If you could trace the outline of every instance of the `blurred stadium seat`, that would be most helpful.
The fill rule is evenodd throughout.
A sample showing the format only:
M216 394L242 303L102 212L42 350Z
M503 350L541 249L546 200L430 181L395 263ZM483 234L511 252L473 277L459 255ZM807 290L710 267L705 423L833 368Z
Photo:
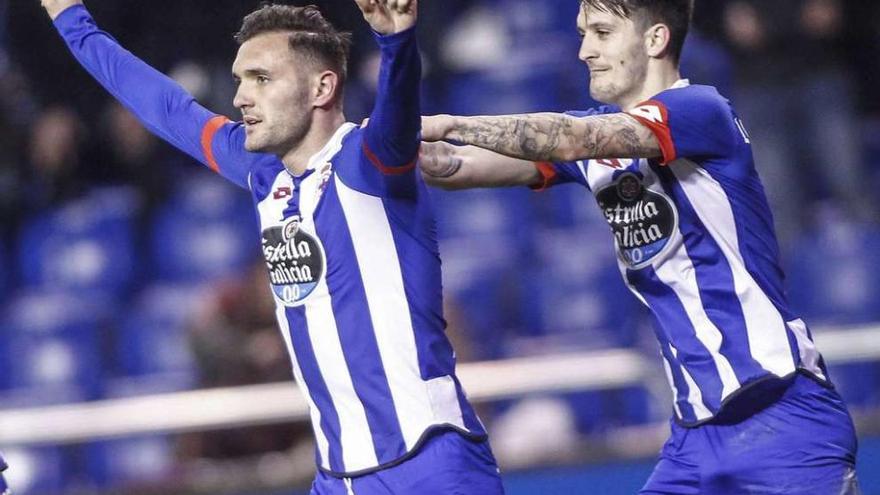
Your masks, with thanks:
M135 218L139 208L136 194L129 188L105 188L94 191L82 199L64 205L56 210L43 213L25 224L18 246L19 274L25 285L34 288L70 290L107 295L124 293L133 283L138 268L135 233Z
M32 448L14 448L4 449L3 455L7 463L15 468L2 473L16 495L40 495L60 493L65 487L72 487L69 457L63 448L57 447L36 447Z
M2 327L3 362L13 363L4 374L6 378L0 406L6 408L29 405L43 405L95 399L100 396L104 362L102 358L103 326L107 321L106 304L95 298L86 299L74 294L39 290L19 295L8 304Z
M813 325L820 323L853 324L880 320L880 230L877 226L850 220L835 212L815 230L804 234L793 243L794 247L787 258L789 269L788 289L793 309Z
M100 488L114 490L120 493L125 492L125 488L148 484L154 486L175 472L175 459L174 444L168 436L154 435L92 443L81 447L86 451L87 465L84 470L88 473L88 478Z
M205 293L204 288L172 285L153 285L145 288L131 304L131 309L119 323L115 338L113 357L117 371L114 378L107 383L106 395L115 397L139 394L167 392L192 388L196 382L196 367L188 344L187 318L192 317L200 295Z
M153 220L150 250L154 276L160 280L187 283L199 282L240 273L257 254L258 232L255 215L247 194L222 180L203 174L193 174L177 184L169 202L159 208Z

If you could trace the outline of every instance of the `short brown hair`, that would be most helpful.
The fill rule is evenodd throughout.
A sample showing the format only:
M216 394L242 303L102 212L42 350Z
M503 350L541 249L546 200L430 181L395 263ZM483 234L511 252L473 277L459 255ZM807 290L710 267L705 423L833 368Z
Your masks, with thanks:
M328 69L336 73L340 79L340 88L347 78L347 63L351 40L351 33L337 31L335 27L323 17L318 8L313 5L302 7L268 3L244 17L241 28L234 37L239 45L261 34L273 32L288 32L290 48L320 69Z
M679 61L684 43L688 32L693 14L693 6L694 0L581 0L582 6L589 7L616 15L623 18L632 19L635 14L644 15L644 19L650 24L663 23L669 27L670 33L669 49L674 61Z

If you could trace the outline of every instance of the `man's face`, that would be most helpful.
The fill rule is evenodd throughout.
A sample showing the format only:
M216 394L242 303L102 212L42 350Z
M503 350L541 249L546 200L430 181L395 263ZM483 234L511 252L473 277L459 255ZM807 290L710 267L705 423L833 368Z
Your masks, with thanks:
M245 147L248 151L270 153L282 157L301 142L311 126L313 108L310 102L310 70L289 47L287 34L280 32L259 34L241 45L232 68L233 74L239 85L233 103L241 112L246 132Z
M649 57L646 52L645 37L643 32L633 20L620 17L611 13L586 6L581 8L577 21L578 31L583 36L579 57L590 68L590 93L592 98L603 103L621 104L639 93L645 82Z

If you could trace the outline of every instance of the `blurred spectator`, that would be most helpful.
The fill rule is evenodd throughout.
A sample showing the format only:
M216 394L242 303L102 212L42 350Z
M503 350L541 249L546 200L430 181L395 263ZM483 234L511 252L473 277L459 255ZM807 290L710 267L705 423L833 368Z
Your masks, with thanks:
M29 166L30 183L28 189L28 202L31 210L41 210L81 195L86 187L80 175L81 146L85 133L85 128L79 117L71 108L64 106L57 106L46 109L38 116L31 129L27 153Z
M26 168L24 164L28 125L35 119L36 107L29 82L19 68L6 60L2 48L0 48L0 235L7 240L16 229L26 196Z
M217 291L216 296L198 311L191 328L191 346L197 362L202 387L219 387L292 380L291 365L284 342L277 327L274 316L274 303L268 289L268 278L264 264L261 262L252 266L243 279L231 282ZM300 442L310 442L310 430L307 424L283 424L256 428L240 428L219 432L199 433L185 436L181 442L182 456L188 458L228 459L288 450Z
M286 349L274 318L275 307L269 289L268 277L264 264L261 262L252 266L241 280L233 281L216 291L214 298L201 308L191 327L191 345L200 371L202 387L228 386L291 380L292 372Z
M816 199L832 197L853 214L866 213L864 184L854 98L853 75L841 54L844 31L843 9L839 0L777 0L771 3L752 0L736 0L726 4L723 19L724 31L735 56L737 88L733 95L740 113L751 136L755 158L775 214L777 231L784 242L792 237L809 214Z
M131 113L114 100L109 100L99 119L99 134L98 153L82 175L92 183L121 183L133 185L142 195L148 210L167 195L167 185L170 180L165 168L169 168L167 159L160 152L163 148L155 137L141 125Z

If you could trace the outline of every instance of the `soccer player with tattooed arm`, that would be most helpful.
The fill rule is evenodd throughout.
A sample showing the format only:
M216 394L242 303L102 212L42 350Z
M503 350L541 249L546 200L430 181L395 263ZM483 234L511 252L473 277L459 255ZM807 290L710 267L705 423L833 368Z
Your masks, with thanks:
M859 493L855 472L857 440L848 410L830 381L824 361L814 345L808 325L788 308L772 218L753 160L750 137L728 100L713 87L692 84L679 73L679 58L692 16L693 0L582 0L576 24L583 39L578 57L589 67L590 96L607 105L583 112L471 117L442 115L424 118L421 167L430 184L447 189L525 185L540 190L565 183L579 184L592 194L611 229L623 280L654 317L656 338L675 402L670 436L641 495L739 495L744 494L853 495ZM570 246L581 251L592 246Z
M231 72L238 86L233 105L241 111L241 121L233 122L204 108L180 86L121 47L108 33L101 31L80 0L45 0L41 1L70 50L83 67L151 131L248 192L258 213L262 248L276 306L277 321L288 348L295 377L308 402L315 439L318 470L311 493L317 495L446 495L503 495L499 473L484 430L455 375L455 356L444 331L440 266L434 219L425 184L416 168L420 131L419 91L421 68L415 33L417 0L355 0L381 48L381 63L377 98L368 129L345 121L342 104L350 36L335 29L314 6L265 5L245 17L235 40L240 44Z

